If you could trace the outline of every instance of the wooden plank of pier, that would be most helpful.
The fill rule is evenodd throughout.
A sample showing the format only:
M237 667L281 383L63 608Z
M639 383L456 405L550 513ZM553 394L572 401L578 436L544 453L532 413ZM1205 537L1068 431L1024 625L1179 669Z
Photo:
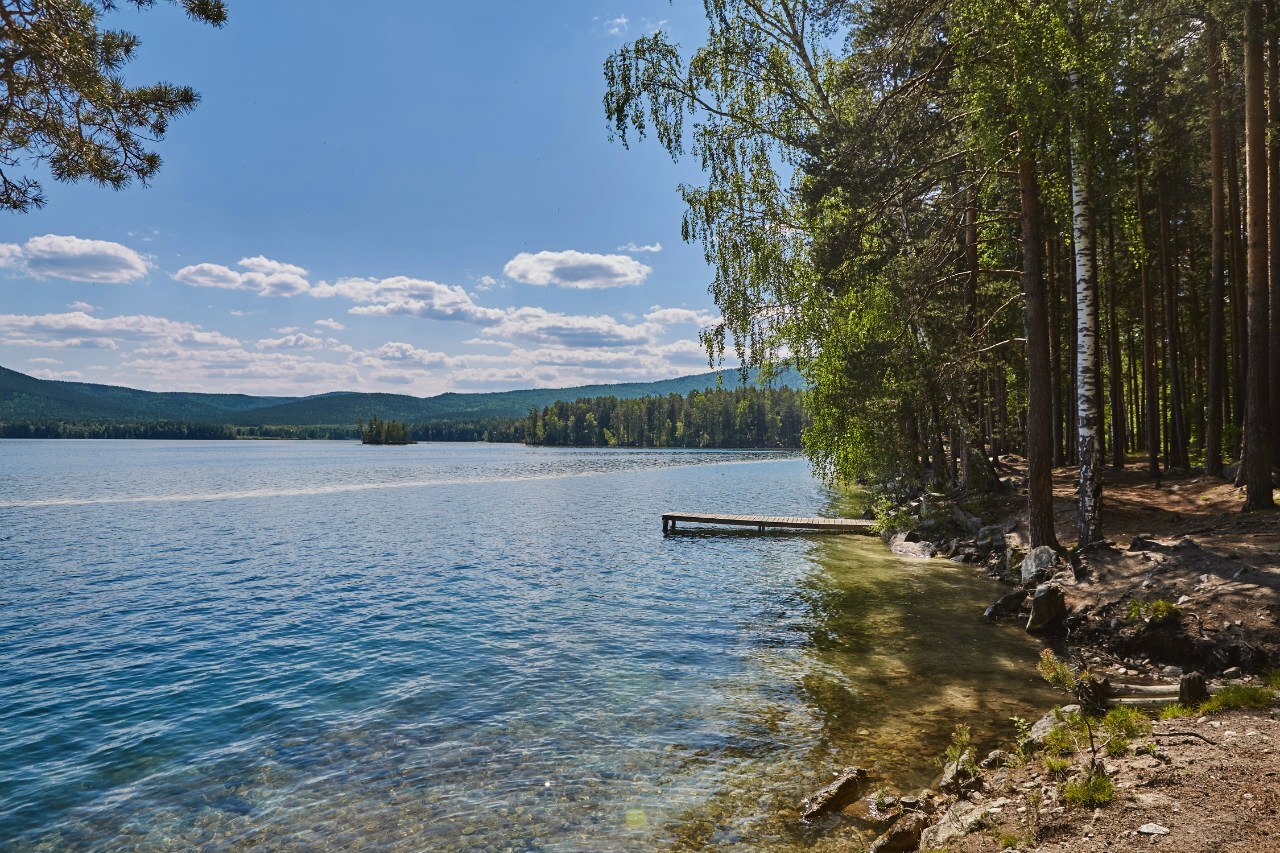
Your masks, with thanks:
M676 531L678 523L687 523L707 525L725 525L754 527L761 532L770 529L784 529L836 533L853 533L873 536L872 521L861 519L810 517L789 517L719 514L677 513L663 513L662 520L664 534Z

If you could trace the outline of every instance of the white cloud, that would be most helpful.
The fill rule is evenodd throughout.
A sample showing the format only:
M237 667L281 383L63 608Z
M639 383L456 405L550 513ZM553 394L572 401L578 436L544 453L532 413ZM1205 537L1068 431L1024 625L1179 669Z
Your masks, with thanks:
M290 297L306 292L312 287L305 277L307 270L298 266L257 256L250 258L243 258L237 264L246 271L240 272L219 264L201 263L184 267L172 275L173 279L191 286L250 291L262 296Z
M499 280L492 276L488 275L482 275L477 281L476 291L488 291L500 285Z
M709 312L680 308L662 308L655 305L645 316L646 321L663 326L689 324L705 327L714 325L720 322L720 316Z
M504 275L518 282L534 285L552 285L574 289L594 289L641 285L652 271L650 267L626 255L585 253L573 250L555 252L520 253L505 265Z
M369 351L368 355L373 358L396 362L409 362L426 367L434 367L448 365L452 360L446 354L417 348L410 344L402 342L388 342L373 350Z
M99 310L98 307L82 301L76 301L67 306L70 311L91 312Z
M157 342L202 347L238 345L238 341L217 332L203 330L199 325L152 316L138 315L96 318L81 311L60 314L26 315L0 314L0 335L4 335L6 344L55 348L82 347L115 348L120 340Z
M611 35L621 35L626 33L630 21L624 14L617 17L603 20L603 24L607 32Z
M287 334L281 338L259 340L256 345L261 349L322 349L326 343L323 339L302 333Z
M377 316L409 315L436 319L459 320L482 324L498 322L505 315L502 310L478 306L462 286L440 284L433 281L398 276L384 279L354 278L342 279L334 283L321 282L313 287L309 294L318 298L341 297L358 304L348 312L356 315Z
M328 329L332 331L340 331L345 329L345 327L342 323L330 318L316 320L314 324L317 327Z
M64 363L60 360L55 358L43 357L35 357L27 359L30 364L60 365Z
M619 251L626 251L636 253L658 253L664 250L660 242L648 245L638 245L633 242L628 242L626 245L617 247Z
M92 283L125 284L140 280L146 276L149 268L147 260L133 249L118 243L61 235L50 234L31 238L24 244L0 244L0 267L9 267L39 279L55 279Z
M67 381L82 381L85 377L81 372L73 370L68 370L60 371L45 369L31 370L31 375L35 377L48 380Z
M645 325L626 325L607 315L568 315L535 307L510 309L500 322L485 328L482 335L535 342L545 342L584 347L619 346L646 343L651 339L654 329Z

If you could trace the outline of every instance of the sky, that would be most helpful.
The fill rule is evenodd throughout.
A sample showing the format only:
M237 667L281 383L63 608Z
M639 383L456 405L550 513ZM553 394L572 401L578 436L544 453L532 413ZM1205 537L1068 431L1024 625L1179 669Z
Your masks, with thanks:
M41 377L170 390L292 395L348 390L430 394L661 379L709 369L696 333L718 317L706 289L712 275L698 246L681 242L679 183L701 181L695 164L671 159L651 138L627 148L610 138L602 107L604 58L631 39L661 28L688 48L700 43L702 4L651 0L452 3L388 0L354 5L309 0L229 1L230 21L222 30L191 22L172 6L114 12L108 23L138 33L143 42L124 76L131 85L166 80L195 87L203 101L155 146L165 163L150 186L113 191L89 184L59 184L36 170L49 198L46 208L25 214L0 213L0 365Z

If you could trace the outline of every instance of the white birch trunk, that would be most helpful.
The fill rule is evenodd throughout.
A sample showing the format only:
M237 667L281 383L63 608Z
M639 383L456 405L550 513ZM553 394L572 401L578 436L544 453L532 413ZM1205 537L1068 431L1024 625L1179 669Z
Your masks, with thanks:
M1077 348L1076 369L1079 478L1078 545L1083 547L1102 539L1101 507L1102 491L1099 473L1102 463L1099 440L1100 414L1098 407L1097 368L1098 312L1095 260L1093 212L1089 196L1088 173L1081 86L1075 70L1070 73L1070 82L1077 97L1077 114L1071 124L1070 143L1073 214L1073 236L1076 276ZM1069 0L1070 16L1077 35L1077 46L1082 47L1078 0Z

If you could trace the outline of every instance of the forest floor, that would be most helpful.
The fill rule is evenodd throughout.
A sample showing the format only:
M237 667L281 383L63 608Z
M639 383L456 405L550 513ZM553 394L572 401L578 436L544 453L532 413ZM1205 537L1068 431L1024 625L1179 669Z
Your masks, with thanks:
M1059 562L1053 581L1063 588L1069 615L1054 647L1065 661L1100 678L1145 684L1176 683L1183 672L1199 671L1218 682L1262 688L1266 674L1280 668L1280 512L1242 513L1243 491L1222 480L1200 474L1166 474L1156 481L1134 466L1105 474L1104 531L1107 541L1081 553L1076 571ZM920 799L931 813L919 849L969 853L1004 850L1071 851L1160 849L1181 851L1280 851L1280 706L1271 694L1270 706L1154 721L1152 733L1134 740L1128 752L1103 758L1116 794L1102 809L1068 804L1062 793L1066 778L1082 778L1082 756L1071 770L1050 772L1042 755L1008 748L1019 760L995 757L968 786ZM1009 559L997 552L985 558L990 572L1007 576L1025 550L1025 496L1012 489L982 513L1001 520ZM1054 474L1058 540L1065 546L1075 542L1075 470ZM916 850L909 838L892 838L892 828L872 850ZM1176 610L1172 619L1146 617L1153 602L1166 602ZM1021 460L1007 459L1016 482Z

